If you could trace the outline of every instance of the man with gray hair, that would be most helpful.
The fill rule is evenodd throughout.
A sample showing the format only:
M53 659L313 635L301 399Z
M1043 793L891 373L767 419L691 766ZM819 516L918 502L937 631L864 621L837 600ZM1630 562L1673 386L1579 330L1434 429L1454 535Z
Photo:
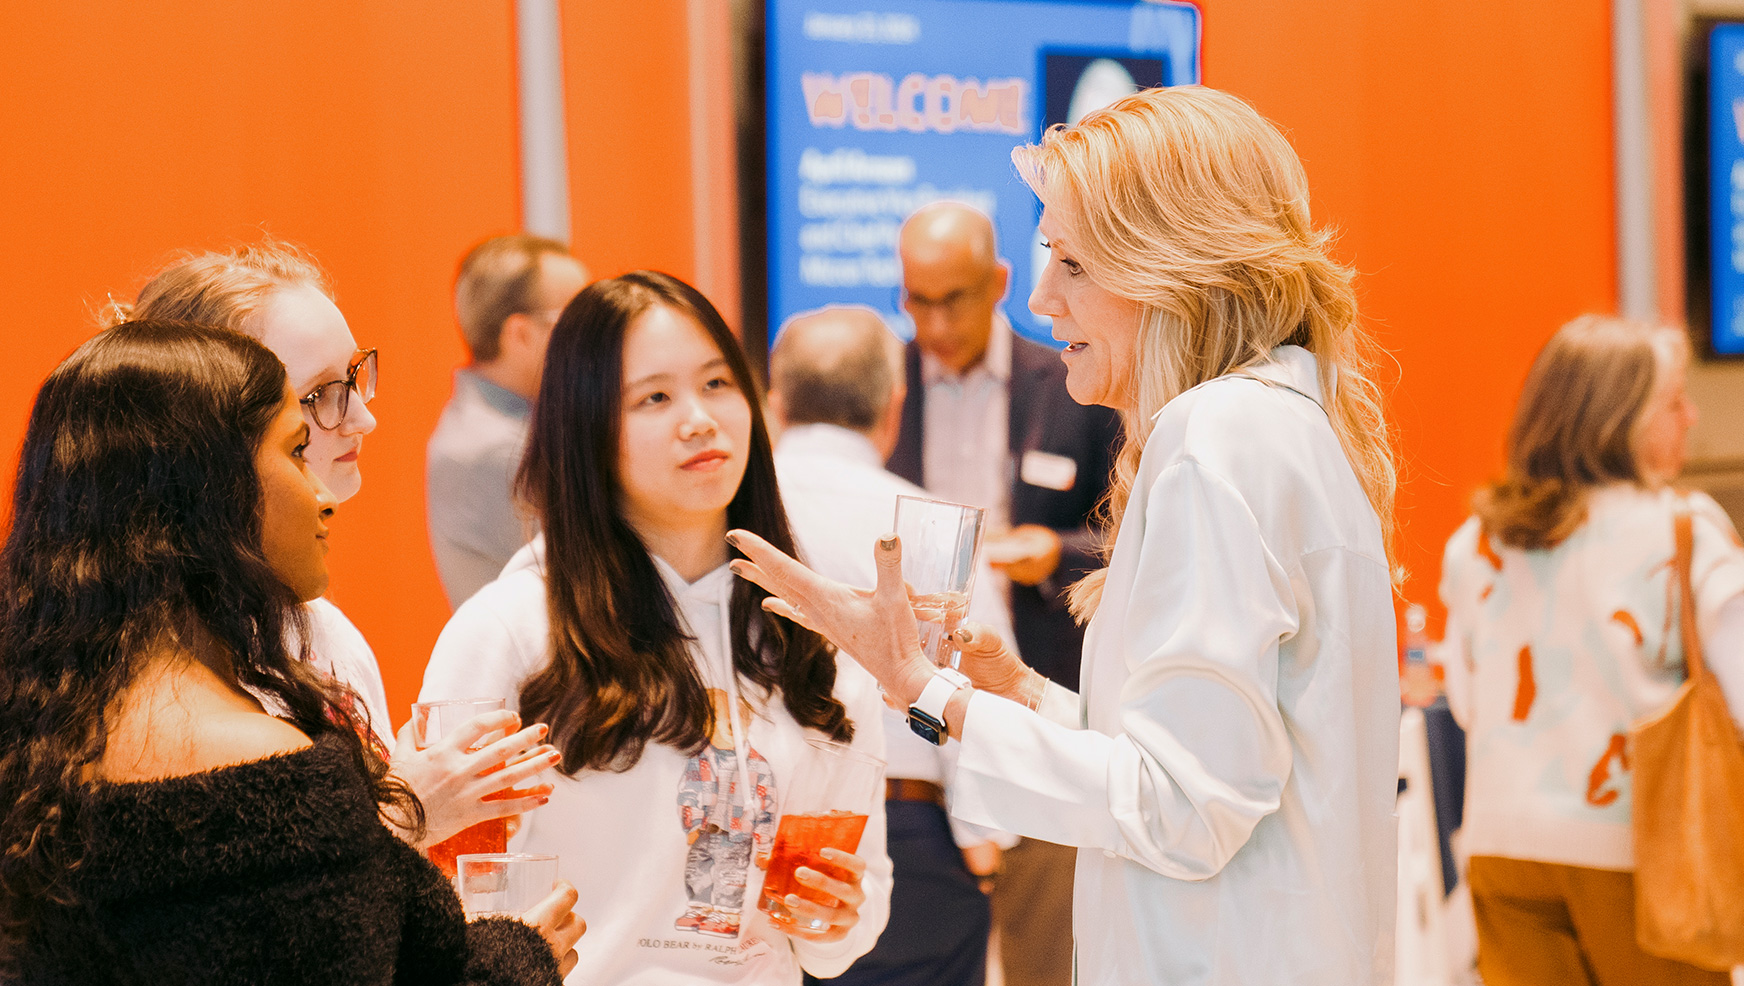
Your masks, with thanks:
M769 415L780 434L775 453L778 481L800 551L817 572L846 583L869 588L875 584L873 544L892 529L897 496L925 496L925 491L882 468L900 433L903 399L902 346L873 309L842 305L799 315L783 326L770 357ZM960 986L983 983L992 914L986 892L1003 847L1016 839L949 819L946 808L946 788L958 747L930 745L912 732L904 715L885 709L887 848L895 868L889 921L875 948L830 983L857 986L898 983ZM1005 609L984 592L971 599L968 619L991 625L1011 639ZM866 674L847 659L838 664L840 675ZM990 583L990 573L982 571L977 582Z
M547 343L561 310L587 284L587 272L562 243L528 234L492 238L474 247L461 262L455 285L455 309L470 356L469 363L455 372L453 392L427 445L427 526L439 574L452 609L495 578L511 555L530 539L532 528L515 507L513 483L525 445L531 402L538 393Z

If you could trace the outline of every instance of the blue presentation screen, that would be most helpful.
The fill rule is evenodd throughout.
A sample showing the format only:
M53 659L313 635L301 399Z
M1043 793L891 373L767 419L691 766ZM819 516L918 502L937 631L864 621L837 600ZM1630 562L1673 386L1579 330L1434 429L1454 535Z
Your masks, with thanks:
M1036 141L1047 125L1070 122L1139 88L1199 82L1201 15L1193 4L1091 0L769 0L767 71L770 330L798 312L833 303L864 303L882 312L900 334L913 334L901 311L897 235L904 218L921 206L943 198L967 202L993 217L1003 258L1013 270L1004 309L1017 332L1050 343L1049 326L1027 310L1027 299L1040 265L1039 206L1010 163L1011 148Z
M1729 23L1716 26L1709 36L1708 143L1708 180L1711 310L1711 344L1715 354L1744 355L1744 24Z

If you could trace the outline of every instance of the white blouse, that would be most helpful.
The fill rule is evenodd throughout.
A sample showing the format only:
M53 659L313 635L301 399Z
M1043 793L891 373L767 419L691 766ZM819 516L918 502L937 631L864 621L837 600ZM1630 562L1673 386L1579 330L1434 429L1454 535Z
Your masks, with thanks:
M1321 406L1315 358L1299 347L1280 347L1268 363L1200 385L1168 404L1157 417L1120 527L1102 600L1087 632L1080 703L1055 687L1044 706L1060 723L983 692L973 695L965 721L952 810L965 820L1080 848L1075 889L1076 976L1083 984L1370 984L1390 981L1396 864L1395 802L1399 708L1392 589L1379 522Z

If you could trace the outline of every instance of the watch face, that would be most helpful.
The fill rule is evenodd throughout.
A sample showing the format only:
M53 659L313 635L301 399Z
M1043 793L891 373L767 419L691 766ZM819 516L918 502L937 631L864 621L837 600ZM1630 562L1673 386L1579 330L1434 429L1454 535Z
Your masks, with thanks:
M937 745L943 745L947 734L944 725L926 713L911 707L908 712L908 723L913 732L930 743Z

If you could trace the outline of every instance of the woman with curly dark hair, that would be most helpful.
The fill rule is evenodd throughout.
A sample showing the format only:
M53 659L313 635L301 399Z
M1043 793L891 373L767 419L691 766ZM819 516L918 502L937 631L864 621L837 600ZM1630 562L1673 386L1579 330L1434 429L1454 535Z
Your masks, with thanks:
M9 535L0 551L0 975L31 983L555 983L581 930L564 887L519 922L499 919L464 925L457 899L436 870L379 822L385 816L416 829L422 808L367 748L339 693L287 647L287 639L305 639L301 604L326 588L326 535L334 498L302 459L310 433L281 363L268 349L234 332L184 323L136 320L88 340L50 375L37 397L21 453Z

